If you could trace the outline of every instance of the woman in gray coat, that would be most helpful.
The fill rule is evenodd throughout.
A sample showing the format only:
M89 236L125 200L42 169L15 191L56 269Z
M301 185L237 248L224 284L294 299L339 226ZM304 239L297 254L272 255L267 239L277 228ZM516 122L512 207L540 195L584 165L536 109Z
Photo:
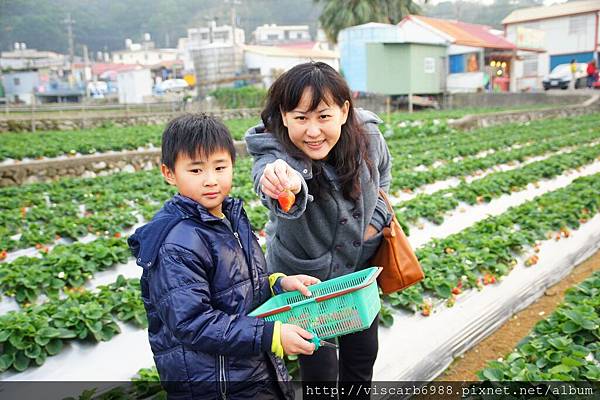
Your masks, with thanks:
M367 267L381 241L381 230L391 219L385 204L378 194L380 188L388 192L391 176L391 161L388 148L377 126L382 121L371 112L353 108L351 94L346 82L335 70L326 64L310 62L296 66L279 77L270 88L265 108L261 115L263 123L250 129L245 136L249 153L254 157L253 176L255 187L264 205L270 209L270 219L266 227L267 239L267 263L273 271L289 274L309 274L324 280L350 273ZM370 384L378 348L377 319L369 329L339 338L339 362L335 349L322 347L311 356L300 357L301 378L304 382L319 381L336 381L339 373L339 382L358 382ZM295 198L292 207L287 211L281 208L278 198L282 192L292 192Z

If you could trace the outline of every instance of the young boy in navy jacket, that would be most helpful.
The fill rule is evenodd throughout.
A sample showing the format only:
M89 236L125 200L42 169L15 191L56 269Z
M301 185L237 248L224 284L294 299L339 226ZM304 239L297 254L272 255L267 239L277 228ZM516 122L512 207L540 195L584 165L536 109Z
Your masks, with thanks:
M203 115L183 115L171 121L163 132L161 172L168 183L177 187L178 193L168 201L149 223L137 229L128 242L143 272L141 280L142 295L148 318L149 340L161 381L170 399L293 398L288 374L282 359L283 354L312 354L315 345L308 341L313 336L298 326L249 317L248 313L277 292L299 290L309 297L310 292L307 286L319 282L316 278L305 275L286 276L282 274L268 275L264 255L253 233L241 200L228 197L232 187L235 148L230 133L221 122Z

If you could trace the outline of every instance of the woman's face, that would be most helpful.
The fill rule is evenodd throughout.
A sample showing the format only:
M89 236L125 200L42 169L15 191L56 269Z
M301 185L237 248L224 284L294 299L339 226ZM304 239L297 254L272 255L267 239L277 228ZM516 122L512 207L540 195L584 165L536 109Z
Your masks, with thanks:
M340 107L333 101L329 101L329 104L322 100L314 111L308 111L312 102L312 90L308 87L304 92L296 108L288 112L282 112L283 124L287 127L289 136L292 143L299 149L309 157L314 160L321 160L326 159L328 155L340 138L342 125L346 123L349 109L349 102L347 101Z

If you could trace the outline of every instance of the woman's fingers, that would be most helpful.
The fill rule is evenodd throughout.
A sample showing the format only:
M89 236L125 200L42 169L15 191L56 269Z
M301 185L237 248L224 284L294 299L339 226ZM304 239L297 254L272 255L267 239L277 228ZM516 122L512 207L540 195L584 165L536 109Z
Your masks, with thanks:
M277 160L266 165L260 180L261 185L261 189L268 197L275 198L282 192L289 188L290 182L290 178L296 178L296 173L284 160L278 159Z

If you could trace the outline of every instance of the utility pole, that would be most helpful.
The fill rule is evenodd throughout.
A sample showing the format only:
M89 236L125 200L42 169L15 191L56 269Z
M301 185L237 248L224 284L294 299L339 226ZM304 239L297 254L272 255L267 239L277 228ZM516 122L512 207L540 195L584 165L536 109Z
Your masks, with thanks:
M71 13L68 13L66 19L62 21L67 27L68 42L69 52L69 60L70 64L73 64L74 60L74 46L73 29L73 25L75 22L71 17Z

